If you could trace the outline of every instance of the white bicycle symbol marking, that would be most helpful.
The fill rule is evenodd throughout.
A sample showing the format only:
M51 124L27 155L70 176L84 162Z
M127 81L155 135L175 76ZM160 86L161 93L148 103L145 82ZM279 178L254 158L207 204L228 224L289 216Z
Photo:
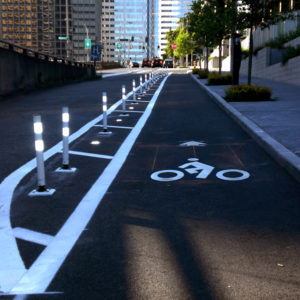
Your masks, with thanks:
M197 174L196 178L201 179L205 179L211 174L215 167L199 162L198 158L191 158L187 160L191 161L178 167L179 168L183 169L190 174ZM225 169L227 170L222 170L216 173L216 177L222 180L229 181L239 181L244 180L250 177L250 175L248 172L238 169ZM183 178L185 174L184 172L177 170L161 170L155 172L151 174L151 179L153 180L165 182L168 181L175 181ZM240 175L235 177L226 176L227 173L236 173Z

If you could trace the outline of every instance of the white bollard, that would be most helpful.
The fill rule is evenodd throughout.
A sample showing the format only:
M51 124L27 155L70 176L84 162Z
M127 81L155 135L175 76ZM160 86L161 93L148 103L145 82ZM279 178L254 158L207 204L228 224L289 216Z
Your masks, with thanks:
M136 84L134 79L132 83L133 97L133 102L131 103L136 104L137 104L136 99Z
M122 85L122 107L124 113L126 110L126 89L125 85Z
M130 116L127 114L126 113L126 89L125 85L122 85L122 110L123 112L119 115L124 117L126 116Z
M75 172L76 170L76 168L70 168L69 163L69 134L70 136L69 121L70 119L68 107L63 107L62 110L62 128L63 144L62 167L57 169L56 172Z
M148 77L146 73L145 75L145 88L144 92L146 93L146 91L148 88Z
M144 93L143 92L143 80L141 75L140 77L140 94Z
M44 196L51 195L56 191L53 189L46 189L45 175L44 160L43 152L44 150L44 144L42 136L43 130L43 126L41 120L41 116L36 114L33 118L34 125L35 145L36 156L37 166L37 189L36 189L29 193L29 196Z
M63 169L69 169L69 146L68 142L69 132L69 114L68 107L63 107L62 110L62 120L63 126L62 130L63 140Z
M99 133L105 135L108 135L113 133L109 131L108 132L107 125L107 94L108 93L104 92L102 94L102 101L103 117L103 131Z

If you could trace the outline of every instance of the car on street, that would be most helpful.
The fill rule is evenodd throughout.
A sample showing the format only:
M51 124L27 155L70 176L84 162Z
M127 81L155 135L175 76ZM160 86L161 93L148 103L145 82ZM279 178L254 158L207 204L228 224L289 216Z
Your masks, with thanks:
M143 59L142 63L142 67L151 67L151 61L145 58L146 59Z
M165 59L163 63L163 67L166 68L173 68L173 59Z
M132 62L131 65L131 67L137 67L138 68L139 67L139 63L137 62Z
M163 65L163 60L159 58L155 58L152 60L151 67L153 68L158 67L162 67Z

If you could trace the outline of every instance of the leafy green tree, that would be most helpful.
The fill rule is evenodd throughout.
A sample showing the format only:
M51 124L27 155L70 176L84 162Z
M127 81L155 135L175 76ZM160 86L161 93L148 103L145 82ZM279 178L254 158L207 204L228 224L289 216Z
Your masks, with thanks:
M166 34L167 45L165 49L166 57L168 58L172 58L174 53L173 54L172 43L174 43L179 33L180 29L181 28L178 28L174 30L169 29L169 30Z
M189 31L192 35L192 39L194 40L197 47L206 49L205 64L205 68L208 68L208 58L209 48L215 47L218 43L216 36L215 23L211 20L214 20L215 14L213 6L209 5L208 1L202 0L198 0L192 3L191 12L187 15L188 21L189 19L188 25Z
M188 15L189 21L189 28L193 34L193 38L196 42L198 46L202 45L202 47L206 48L219 46L219 73L221 73L222 65L222 44L223 40L229 37L232 31L234 20L235 14L234 5L232 0L198 0L193 3L192 8L192 12Z
M283 20L293 17L291 15L283 13L279 14L278 9L278 1L272 0L242 0L237 6L237 10L238 12L237 17L240 23L244 24L244 27L250 29L249 38L249 50L248 73L248 84L251 84L252 72L253 44L253 30L259 27L264 28Z
M230 0L208 0L208 4L212 6L214 10L214 18L212 21L212 26L213 26L212 30L215 31L216 39L218 44L219 52L219 72L221 75L222 65L222 49L223 43L222 45L223 40L229 38L232 32L233 24L235 20L235 14L233 2Z
M193 47L191 41L191 37L189 33L187 32L186 28L182 27L181 29L180 27L179 33L176 38L175 43L177 44L177 48L174 52L176 57L177 56L181 57L184 56L188 56L189 53L191 53ZM188 63L187 61L186 63Z

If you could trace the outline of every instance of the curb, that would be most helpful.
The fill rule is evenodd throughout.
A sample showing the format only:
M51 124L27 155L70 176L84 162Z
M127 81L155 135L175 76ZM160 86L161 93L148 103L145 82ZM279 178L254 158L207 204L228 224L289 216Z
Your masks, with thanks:
M271 157L283 167L300 183L300 158L295 154L273 138L261 128L242 114L232 106L229 104L219 95L200 82L195 76L190 73L190 75L212 98L218 105L220 107L233 119L260 145Z

